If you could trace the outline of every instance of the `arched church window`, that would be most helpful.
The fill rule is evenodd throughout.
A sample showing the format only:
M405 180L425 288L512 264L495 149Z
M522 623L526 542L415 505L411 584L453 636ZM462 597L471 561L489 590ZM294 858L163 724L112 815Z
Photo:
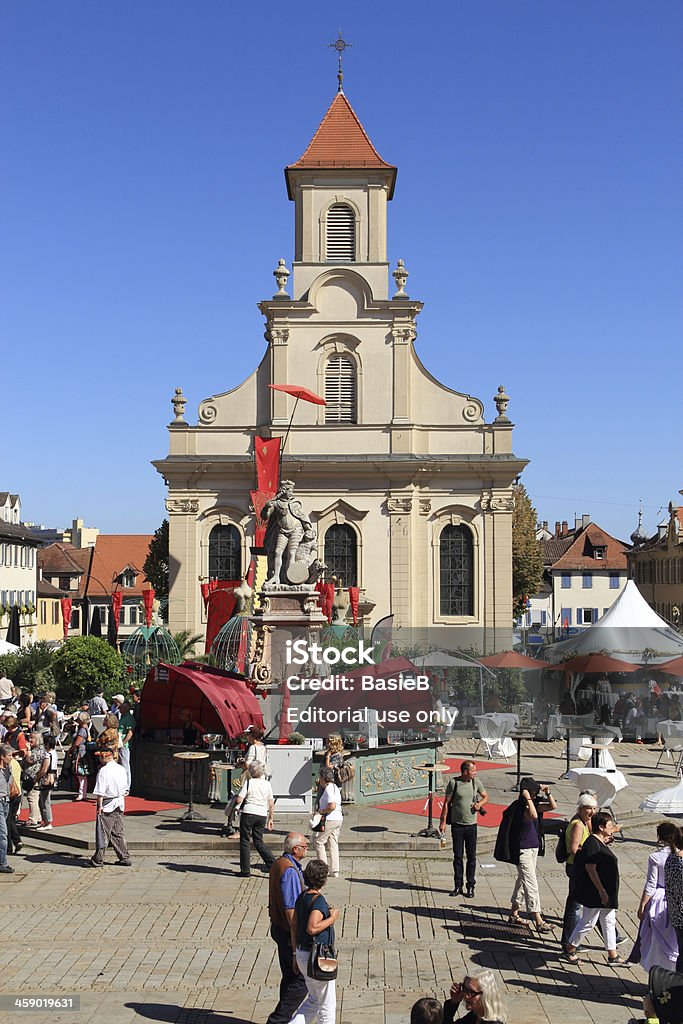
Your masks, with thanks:
M326 259L335 262L350 262L355 260L356 253L355 238L355 216L354 211L348 204L338 203L333 205L327 210L326 225Z
M357 545L357 538L354 529L344 523L330 526L325 534L324 547L324 561L331 575L342 581L345 587L357 585L358 568Z
M469 529L463 526L446 525L441 534L439 546L440 562L440 614L448 616L470 616L474 614L474 567L472 534Z
M356 423L356 366L354 360L349 356L342 353L333 353L328 359L325 369L325 423Z
M241 540L239 532L236 527L229 525L216 525L211 531L209 538L209 578L217 580L238 580L242 576L241 553Z

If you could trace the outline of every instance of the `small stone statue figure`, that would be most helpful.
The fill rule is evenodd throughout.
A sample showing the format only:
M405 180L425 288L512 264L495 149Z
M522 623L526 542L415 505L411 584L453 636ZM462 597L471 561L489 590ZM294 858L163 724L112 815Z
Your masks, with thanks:
M300 502L293 495L295 484L288 480L283 480L275 497L267 502L263 507L261 515L268 522L264 542L268 558L268 577L265 586L272 587L280 584L299 585L308 579L310 563L314 560L315 552L316 531ZM302 558L297 557L303 547Z

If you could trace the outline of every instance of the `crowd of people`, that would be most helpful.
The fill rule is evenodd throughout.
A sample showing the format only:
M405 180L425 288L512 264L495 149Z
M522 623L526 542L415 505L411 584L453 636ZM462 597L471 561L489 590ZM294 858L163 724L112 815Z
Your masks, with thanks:
M53 830L52 795L58 784L75 789L74 801L85 800L91 788L96 804L96 852L90 863L98 867L103 861L104 851L110 844L117 855L117 863L130 865L123 832L124 799L130 789L130 742L137 728L136 713L140 692L132 688L128 698L117 693L108 704L102 691L97 693L78 711L68 716L58 710L53 692L45 692L36 697L30 692L18 690L3 672L0 681L0 873L13 873L8 857L19 853L24 845L18 817L24 799L28 807L28 817L20 826L38 833ZM65 752L61 775L59 771L58 745ZM101 717L101 729L93 729L93 718Z

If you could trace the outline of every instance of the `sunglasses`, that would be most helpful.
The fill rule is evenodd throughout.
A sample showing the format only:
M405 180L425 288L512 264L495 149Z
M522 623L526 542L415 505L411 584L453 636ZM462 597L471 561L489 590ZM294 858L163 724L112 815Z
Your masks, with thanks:
M482 991L472 989L471 987L463 983L461 987L464 994L471 996L482 996Z

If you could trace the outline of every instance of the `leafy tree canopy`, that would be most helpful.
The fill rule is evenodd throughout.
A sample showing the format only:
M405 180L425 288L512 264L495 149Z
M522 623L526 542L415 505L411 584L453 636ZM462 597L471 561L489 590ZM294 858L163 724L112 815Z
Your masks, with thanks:
M169 521L165 518L161 525L156 531L150 543L148 554L143 566L147 578L152 585L157 599L167 598L169 593Z
M54 656L52 649L46 641L41 641L23 648L18 652L0 656L0 665L18 688L38 694L54 688L54 681L49 670Z
M524 601L526 597L537 593L541 586L543 575L543 555L541 546L536 537L537 513L524 486L518 483L513 489L514 502L512 522L512 538L513 602L513 614L518 617L524 609Z
M58 697L60 701L77 706L89 699L100 689L104 691L106 697L110 697L121 687L123 674L123 662L121 656L103 639L90 636L68 638L54 656L52 667L57 684Z

